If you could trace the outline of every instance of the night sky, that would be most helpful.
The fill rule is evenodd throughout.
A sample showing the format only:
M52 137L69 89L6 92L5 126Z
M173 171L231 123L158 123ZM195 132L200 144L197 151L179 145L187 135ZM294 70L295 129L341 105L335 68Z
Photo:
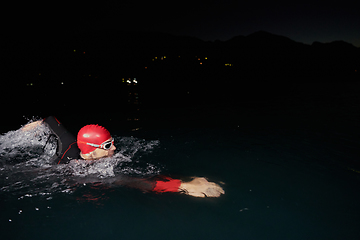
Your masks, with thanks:
M326 42L341 40L351 43L360 48L360 15L358 11L360 7L360 2L355 0L340 0L316 1L312 0L274 1L257 0L245 1L185 1L105 1L74 3L61 1L47 4L30 2L25 4L15 3L7 8L8 17L7 21L8 29L19 34L25 31L31 34L47 31L90 30L112 29L117 30L144 31L157 31L180 35L192 36L205 40L227 40L239 35L245 36L257 31L263 30L274 34L286 36L293 40L309 44L315 41Z

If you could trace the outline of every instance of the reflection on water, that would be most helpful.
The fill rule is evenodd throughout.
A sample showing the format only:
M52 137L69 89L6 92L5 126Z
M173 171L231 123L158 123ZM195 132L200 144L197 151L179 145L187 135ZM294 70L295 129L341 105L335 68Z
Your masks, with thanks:
M141 95L139 85L139 79L135 77L131 78L130 77L128 78L122 78L121 82L121 86L124 92L123 95L126 99L125 100L127 108L127 112L126 120L132 131L137 131L141 129L141 112L142 106Z

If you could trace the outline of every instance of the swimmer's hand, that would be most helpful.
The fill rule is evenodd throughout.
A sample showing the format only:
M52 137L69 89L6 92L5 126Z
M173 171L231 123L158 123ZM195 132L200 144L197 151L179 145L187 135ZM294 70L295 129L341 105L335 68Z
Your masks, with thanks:
M195 177L192 181L188 182L182 182L179 188L179 191L191 196L198 197L220 197L221 194L225 194L225 191L217 184L212 182L206 181L208 180L202 177Z
M42 124L42 120L38 120L40 121L37 121L27 124L20 129L23 131L29 131L34 129Z

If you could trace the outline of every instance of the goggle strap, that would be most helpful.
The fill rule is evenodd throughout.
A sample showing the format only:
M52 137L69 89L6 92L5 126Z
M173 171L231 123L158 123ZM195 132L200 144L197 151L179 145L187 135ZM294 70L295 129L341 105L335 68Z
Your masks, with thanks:
M102 145L99 145L91 143L87 143L85 144L98 148Z

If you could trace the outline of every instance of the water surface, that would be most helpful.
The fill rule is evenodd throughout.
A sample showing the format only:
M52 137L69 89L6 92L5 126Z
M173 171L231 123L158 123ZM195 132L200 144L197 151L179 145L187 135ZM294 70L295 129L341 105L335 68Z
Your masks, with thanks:
M218 105L201 107L148 110L139 126L127 130L116 124L106 126L115 137L116 155L112 158L104 159L95 163L75 162L65 165L54 165L47 161L55 147L48 143L43 153L43 147L46 141L46 129L39 135L17 131L5 131L0 137L0 175L1 187L0 196L1 206L0 225L1 239L97 239L101 238L130 239L200 239L357 239L360 235L359 176L359 129L356 105L343 99L344 105L340 106L336 102L318 100L304 101L296 100L281 104L265 103L238 104L230 106ZM111 178L122 174L140 177L147 177L159 174L169 175L173 177L204 176L222 185L227 193L217 199L210 198L200 199L174 193L159 194L147 193L125 187L86 183L89 178Z

